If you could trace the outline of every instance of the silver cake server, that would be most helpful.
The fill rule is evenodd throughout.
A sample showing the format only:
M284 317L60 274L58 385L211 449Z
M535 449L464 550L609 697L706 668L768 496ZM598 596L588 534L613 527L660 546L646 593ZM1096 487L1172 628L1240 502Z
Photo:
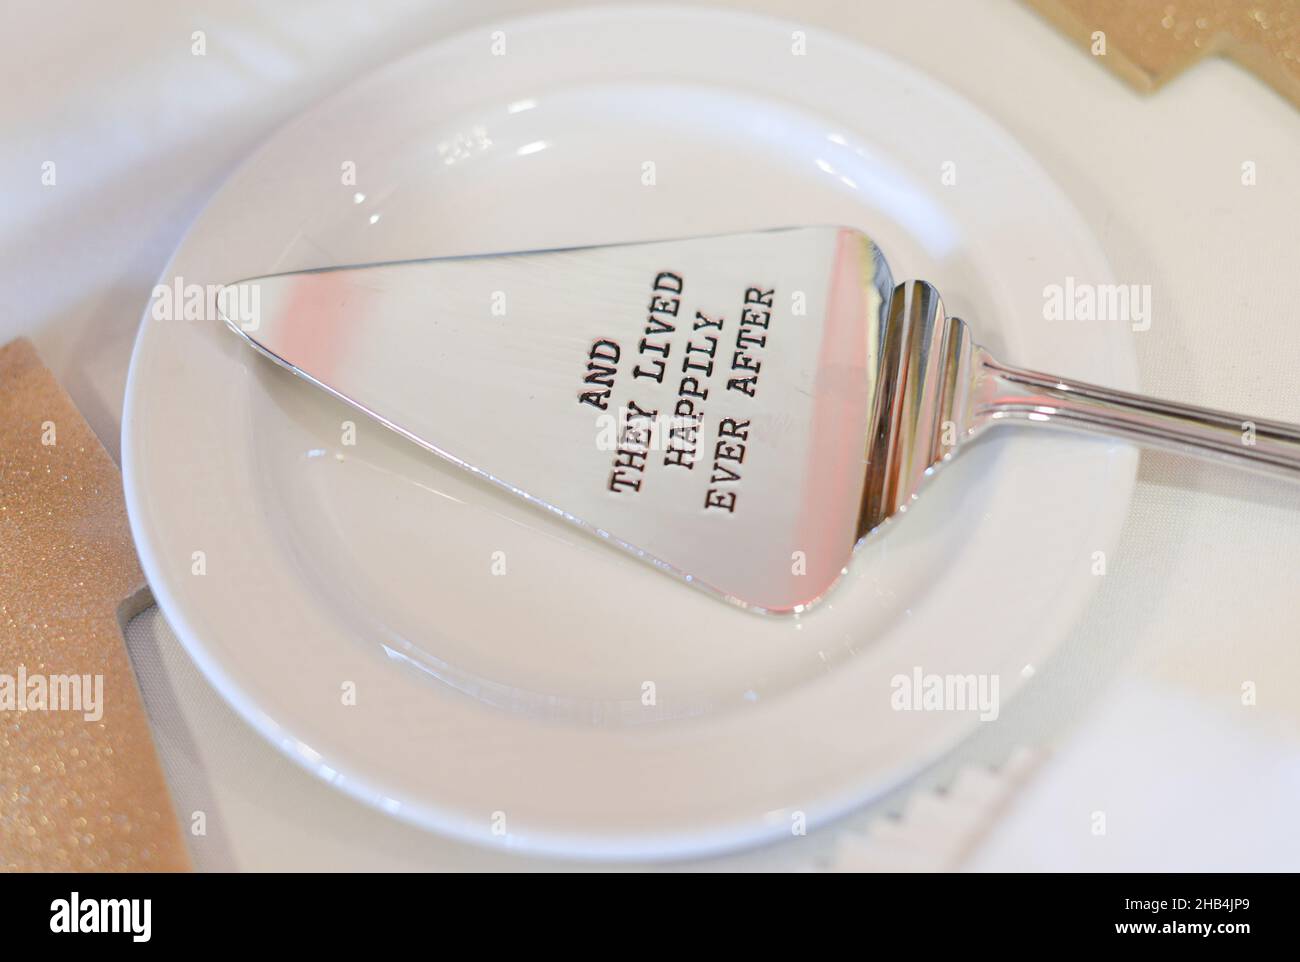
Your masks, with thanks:
M975 343L965 322L947 316L936 288L922 281L895 286L884 258L870 239L856 230L823 226L671 241L344 267L252 278L221 289L217 305L225 322L260 352L418 444L676 575L753 611L802 612L832 588L863 537L909 505L934 470L968 442L999 422L1038 423L1108 434L1300 478L1300 426L1167 402L1001 365Z

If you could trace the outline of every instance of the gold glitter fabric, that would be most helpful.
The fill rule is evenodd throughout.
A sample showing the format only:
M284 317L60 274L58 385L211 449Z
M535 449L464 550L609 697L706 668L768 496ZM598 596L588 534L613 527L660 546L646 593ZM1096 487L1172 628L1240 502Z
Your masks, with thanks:
M1028 0L1029 4L1086 47L1123 78L1142 90L1151 91L1206 55L1217 54L1228 56L1252 71L1296 105L1300 107L1300 0L1181 0L1165 3L1154 0ZM1104 34L1105 54L1099 52L1096 32Z
M145 712L122 636L119 616L129 616L147 600L144 579L132 546L118 469L28 341L18 340L0 348L0 869L11 871L178 871L190 868L185 846L154 749Z

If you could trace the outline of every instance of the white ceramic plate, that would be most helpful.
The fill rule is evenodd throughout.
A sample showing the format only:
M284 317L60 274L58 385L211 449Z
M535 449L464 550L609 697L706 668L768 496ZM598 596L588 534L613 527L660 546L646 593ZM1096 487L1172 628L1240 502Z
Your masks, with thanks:
M759 617L704 596L361 420L352 446L343 435L359 415L257 356L214 321L144 319L131 367L122 444L132 530L156 597L198 665L244 717L292 757L346 791L410 821L483 843L590 856L669 856L741 845L823 820L894 785L981 723L970 711L893 711L891 678L913 672L998 674L1003 699L1063 636L1093 588L1092 554L1109 547L1128 506L1136 458L1127 446L1046 433L992 438L954 463L903 522L867 544L829 600L802 619ZM883 247L897 278L925 276L1006 360L1131 389L1133 357L1124 326L1043 321L1043 287L1070 276L1108 281L1108 266L1077 214L1040 168L986 117L923 75L878 54L813 31L799 56L793 25L724 13L617 9L543 16L453 38L372 75L280 131L230 179L192 229L160 283L215 284L253 275L338 264L831 223L861 227Z

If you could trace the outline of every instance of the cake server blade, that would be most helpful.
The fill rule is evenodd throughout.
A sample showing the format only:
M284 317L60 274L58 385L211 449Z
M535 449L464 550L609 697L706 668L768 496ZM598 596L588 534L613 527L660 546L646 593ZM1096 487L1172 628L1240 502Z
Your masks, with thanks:
M402 262L266 276L228 285L218 295L218 309L228 325L264 354L427 449L700 587L758 611L798 612L820 598L841 574L860 535L867 439L892 282L885 261L871 239L849 228L802 228L638 244Z

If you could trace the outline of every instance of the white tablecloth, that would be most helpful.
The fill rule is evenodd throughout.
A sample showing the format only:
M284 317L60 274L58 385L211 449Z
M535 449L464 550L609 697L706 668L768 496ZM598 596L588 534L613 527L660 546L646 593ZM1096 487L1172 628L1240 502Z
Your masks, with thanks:
M1001 759L1019 742L1046 755L967 864L982 867L1296 868L1300 857L1288 819L1300 792L1300 488L1170 456L1148 453L1122 540L1085 618L1020 699L919 783L939 784L960 766ZM549 5L535 2L215 2L9 0L0 14L0 341L27 333L115 456L131 339L156 279L193 216L240 157L295 112L369 69L455 30ZM1083 211L1123 282L1152 285L1154 321L1136 340L1145 391L1300 423L1300 111L1226 60L1204 63L1150 100L1136 95L1023 6L1004 0L750 0L731 3L844 33L934 74L990 113L1041 160ZM190 839L195 863L205 869L303 869L536 868L549 864L454 844L372 812L303 773L247 728L202 679L155 608L133 621L127 636L178 810L207 812L208 835ZM899 803L902 793L837 825L767 849L706 863L735 868L803 868L832 858L836 837ZM206 56L193 56L194 31L205 33ZM1245 161L1255 163L1257 184L1241 183ZM1095 833L1095 812L1106 812L1108 833ZM1242 704L1246 682L1255 684L1256 704ZM41 183L51 161L56 183Z

